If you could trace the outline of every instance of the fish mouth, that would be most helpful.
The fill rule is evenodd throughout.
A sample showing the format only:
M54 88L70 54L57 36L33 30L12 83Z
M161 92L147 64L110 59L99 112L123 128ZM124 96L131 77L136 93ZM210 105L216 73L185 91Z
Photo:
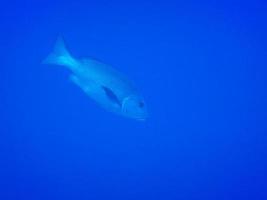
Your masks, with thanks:
M136 120L141 121L146 121L148 117L148 115L147 114L143 116L135 117Z
M145 122L147 119L148 118L136 118L137 121Z
M125 114L123 114L124 116L135 120L137 121L144 122L146 121L148 117L146 116L137 116Z

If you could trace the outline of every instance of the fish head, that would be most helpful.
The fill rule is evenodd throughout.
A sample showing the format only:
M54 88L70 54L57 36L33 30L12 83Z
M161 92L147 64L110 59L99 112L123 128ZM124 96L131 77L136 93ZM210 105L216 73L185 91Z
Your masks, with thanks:
M128 117L133 118L139 120L146 120L146 119L148 116L147 108L143 98L141 96L137 95L131 95L123 99L122 106L122 114Z

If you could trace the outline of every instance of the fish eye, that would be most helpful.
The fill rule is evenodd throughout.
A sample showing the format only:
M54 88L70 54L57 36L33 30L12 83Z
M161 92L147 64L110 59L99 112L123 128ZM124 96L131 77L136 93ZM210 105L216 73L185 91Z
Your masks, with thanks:
M144 102L140 101L139 103L139 107L142 108L144 107Z

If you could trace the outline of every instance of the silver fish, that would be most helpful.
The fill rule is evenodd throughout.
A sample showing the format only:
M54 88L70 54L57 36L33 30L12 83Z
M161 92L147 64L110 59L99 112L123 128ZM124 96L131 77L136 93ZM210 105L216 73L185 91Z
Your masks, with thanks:
M64 42L62 38L58 38L53 51L43 62L45 64L49 64L65 66L71 71L70 80L79 87L90 97L107 110L124 116L139 120L145 120L148 115L147 108L143 98L136 89L132 83L122 74L113 68L107 65L93 59L75 59L69 52L65 46Z

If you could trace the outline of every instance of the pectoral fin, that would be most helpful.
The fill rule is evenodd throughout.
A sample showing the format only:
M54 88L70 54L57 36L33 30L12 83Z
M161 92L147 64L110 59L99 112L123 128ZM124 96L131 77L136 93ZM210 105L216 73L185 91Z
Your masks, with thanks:
M105 86L102 86L102 88L104 91L107 98L112 102L120 106L121 106L121 102L120 101L116 94L109 88Z
M111 89L105 86L98 85L96 82L90 80L84 79L80 77L73 74L73 75L70 76L70 80L76 85L82 89L85 93L98 102L100 102L102 105L112 107L117 107L115 108L121 107L121 103L118 97L115 92Z

